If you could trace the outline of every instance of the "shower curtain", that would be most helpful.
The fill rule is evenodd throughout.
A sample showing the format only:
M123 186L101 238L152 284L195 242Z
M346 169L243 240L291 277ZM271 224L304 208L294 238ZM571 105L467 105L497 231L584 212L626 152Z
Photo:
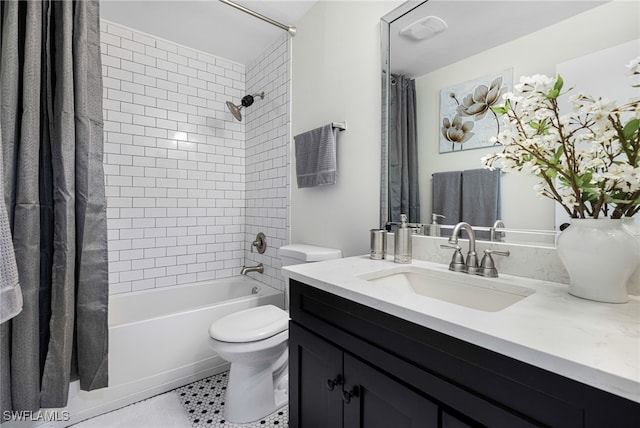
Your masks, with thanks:
M107 315L108 281L105 196L103 166L102 81L100 52L99 5L97 1L43 1L7 1L0 4L0 119L4 198L12 233L23 300L23 312L1 325L0 378L3 422L10 417L8 412L66 406L70 380L79 378L81 389L90 390L107 386Z
M388 168L389 221L400 222L400 214L407 214L409 222L420 223L420 210L418 172L416 109L416 101L415 80L401 75L392 75L389 93L390 100L389 107L389 161Z

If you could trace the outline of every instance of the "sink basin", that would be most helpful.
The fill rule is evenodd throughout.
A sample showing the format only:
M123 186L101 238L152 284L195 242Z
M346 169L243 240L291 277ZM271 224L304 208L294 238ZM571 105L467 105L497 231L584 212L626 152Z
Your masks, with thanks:
M368 281L377 286L387 287L402 293L411 293L487 312L496 312L504 309L533 294L535 290L509 283L499 278L488 278L456 272L434 270L412 266L402 266L377 272L360 275L359 278Z

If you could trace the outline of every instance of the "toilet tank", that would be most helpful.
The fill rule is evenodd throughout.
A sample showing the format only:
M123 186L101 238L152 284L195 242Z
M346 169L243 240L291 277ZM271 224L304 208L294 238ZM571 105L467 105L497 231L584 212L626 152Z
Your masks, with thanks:
M279 252L282 266L288 266L303 263L307 263L327 260L341 258L342 254L341 250L304 244L292 244L280 247Z
M342 254L341 250L304 244L292 244L280 247L279 253L281 261L283 267L298 264L315 262L333 259L341 258ZM289 276L283 269L282 274L285 284L285 309L289 311Z

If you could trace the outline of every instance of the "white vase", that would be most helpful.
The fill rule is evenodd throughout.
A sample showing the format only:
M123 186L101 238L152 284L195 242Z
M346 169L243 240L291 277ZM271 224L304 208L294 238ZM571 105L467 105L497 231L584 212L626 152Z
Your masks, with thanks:
M637 239L625 231L622 219L571 219L571 225L560 234L557 241L557 251L559 256L570 276L569 293L575 296L596 301L610 303L624 303L628 301L627 283L631 275L640 263L640 247Z

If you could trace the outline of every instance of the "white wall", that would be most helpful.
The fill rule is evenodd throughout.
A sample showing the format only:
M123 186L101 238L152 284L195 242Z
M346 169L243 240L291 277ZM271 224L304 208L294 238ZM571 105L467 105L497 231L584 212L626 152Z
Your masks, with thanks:
M542 30L438 70L416 79L419 104L417 108L419 123L420 158L422 221L429 222L431 210L431 174L440 171L481 168L480 158L493 150L489 148L442 154L438 154L439 122L438 118L440 89L481 76L513 67L515 84L521 75L543 74L554 76L556 64L639 37L638 15L638 2L616 1L598 7ZM537 180L527 175L505 174L502 178L502 217L507 227L550 230L554 228L554 202L549 199L539 199L532 188ZM565 81L565 88L571 86L571 82ZM623 68L626 63L618 65Z
M399 1L386 2L370 1L320 1L297 23L298 33L293 40L292 55L292 136L334 121L347 121L348 129L340 133L338 143L338 173L337 184L323 187L298 189L296 184L294 155L291 182L291 242L312 244L341 249L344 256L369 253L369 229L379 226L380 144L380 115L381 83L379 19L403 2Z
M639 76L630 77L626 67L621 67L620 64L628 64L630 60L640 55L640 37L631 41L592 53L557 65L557 71L566 82L571 82L587 94L597 96L602 95L611 100L615 100L619 104L637 99L638 88L633 86L640 83ZM570 217L560 205L556 203L556 223L561 224L565 222L570 222ZM640 236L640 215L635 215L636 235ZM568 100L564 99L559 108L570 109ZM640 291L640 267L638 273L637 287ZM638 36L640 36L640 23L639 25Z

